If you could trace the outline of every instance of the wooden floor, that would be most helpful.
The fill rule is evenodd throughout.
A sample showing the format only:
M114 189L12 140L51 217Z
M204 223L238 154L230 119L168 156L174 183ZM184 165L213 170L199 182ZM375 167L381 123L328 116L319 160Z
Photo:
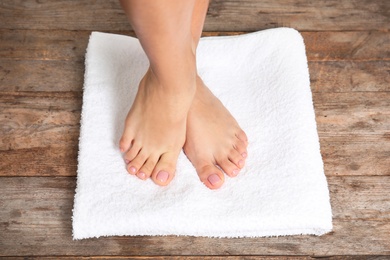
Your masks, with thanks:
M277 256L288 256L292 259L309 259L313 257L326 256L336 259L390 259L390 0L337 0L315 1L290 0L215 0L210 6L205 27L205 35L228 35L284 26L292 27L302 32L306 44L316 116L326 174L329 183L334 219L334 231L321 237L308 236L238 239L219 239L188 237L113 237L76 241L72 241L71 221L76 175L80 113L81 109L85 51L91 30L132 35L131 30L117 0L90 0L76 1L60 0L32 1L0 0L0 257L45 257L55 259L62 257L102 256L131 257L138 259L150 259L146 256L178 256L173 259L204 259L235 259L241 256L253 259L258 255L270 260Z

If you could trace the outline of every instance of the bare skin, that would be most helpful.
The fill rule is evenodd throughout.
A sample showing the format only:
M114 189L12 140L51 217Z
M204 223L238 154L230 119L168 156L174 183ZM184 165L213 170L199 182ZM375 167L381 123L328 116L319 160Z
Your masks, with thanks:
M167 185L174 177L177 159L185 140L187 114L186 109L192 98L190 95L173 93L168 95L166 90L153 73L150 68L139 85L139 89L135 100L132 107L129 112L125 124L125 129L120 144L122 151L126 151L125 158L127 165L128 172L144 180L150 177L159 185Z
M202 182L211 189L216 189L222 186L224 179L224 172L231 177L235 177L244 165L247 154L247 137L229 112L204 84L196 72L196 50L201 34L208 5L208 0L183 1L179 0L141 0L121 0L122 5L150 61L150 68L140 83L138 93L126 119L124 132L120 142L120 148L124 155L128 172L143 180L150 178L157 184L163 186L169 184L174 176L177 158L182 148L194 166Z
M187 115L195 93L196 85L196 64L191 32L191 17L195 1L167 0L122 0L121 3L131 23L150 62L150 67L141 81L135 100L126 118L124 131L120 143L120 149L124 154L128 172L143 180L150 178L157 184L163 186L168 184L172 179L175 173L177 159L185 141Z
M188 158L194 166L201 181L210 189L218 189L224 184L224 176L223 171L230 177L236 177L244 166L247 155L247 147L248 143L246 134L239 126L233 117L220 101L204 84L200 77L197 76L195 97L192 103L188 114L187 125L186 142L183 149ZM193 13L191 33L193 38L193 43L195 51L199 43L203 28L209 2L208 0L197 0Z
M230 177L236 177L245 164L245 159L247 156L247 136L229 112L204 84L198 76L197 85L197 90L188 115L186 142L184 146L184 151L187 156L194 166L200 179L205 185L211 189L217 189L222 186L224 179L224 175L221 169Z

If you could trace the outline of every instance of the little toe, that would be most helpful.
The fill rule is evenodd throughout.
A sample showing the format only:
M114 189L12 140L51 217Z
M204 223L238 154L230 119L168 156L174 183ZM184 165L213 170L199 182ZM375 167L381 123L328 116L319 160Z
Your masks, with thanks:
M237 138L246 143L248 143L248 139L246 133L242 130L240 129L237 133L237 135L236 133Z
M176 164L178 157L179 156L175 154L170 152L171 153L164 153L160 158L156 165L152 174L152 179L157 185L164 186L168 185L174 177L176 169Z
M131 136L127 134L123 134L119 142L119 148L122 153L126 152L130 148L132 140L133 140Z
M211 163L209 164L197 169L197 172L200 179L208 188L213 189L217 189L221 187L223 185L224 181L224 175L221 170L214 165L214 164Z
M235 177L239 174L240 168L239 168L227 158L225 158L221 160L217 160L217 163L227 175L231 177Z

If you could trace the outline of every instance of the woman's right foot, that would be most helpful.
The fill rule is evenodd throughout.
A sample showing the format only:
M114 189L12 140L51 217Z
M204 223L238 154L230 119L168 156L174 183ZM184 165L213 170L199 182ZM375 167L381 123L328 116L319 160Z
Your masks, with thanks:
M237 122L223 105L204 84L201 79L197 76L197 84L196 93L190 108L187 119L187 126L186 141L183 148L185 153L195 168L201 181L210 189L217 189L222 186L224 179L224 172L231 177L236 177L244 165L247 154L247 147L248 143L246 134L239 126Z
M159 80L150 68L141 81L139 87L135 100L127 116L125 123L125 128L120 143L120 149L124 156L127 165L127 169L130 174L136 175L140 179L145 180L151 177L156 184L163 186L168 185L174 176L178 157L185 141L187 114L195 92L195 74L191 71L181 82L179 76L175 77L179 80L166 85ZM191 80L191 74L194 75Z

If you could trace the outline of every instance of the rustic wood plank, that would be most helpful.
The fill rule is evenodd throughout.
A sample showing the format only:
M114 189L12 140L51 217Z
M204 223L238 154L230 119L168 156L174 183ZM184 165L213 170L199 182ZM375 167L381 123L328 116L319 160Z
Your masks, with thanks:
M358 92L352 93L344 92L342 93L313 93L313 100L319 132L328 132L336 134L342 132L347 132L356 134L360 132L368 134L386 134L390 128L390 112L388 108L390 107L390 92Z
M379 183L382 181L388 182L390 180L390 176L344 176L342 177L328 177L328 183L331 196L331 201L333 216L336 219L347 219L351 220L358 219L381 220L390 220L390 183Z
M383 91L390 92L390 61L328 61L324 62L318 61L312 61L308 63L309 68L312 92L322 93L323 92L344 92L367 91Z
M115 0L96 0L98 1L86 0L81 2L76 0L68 1L46 1L42 2L38 1L19 1L3 0L0 6L0 20L1 28L14 29L40 29L51 30L55 29L76 30L109 30L116 29L127 30L131 29L126 17L120 6L119 1Z
M43 146L57 146L62 143L66 144L70 141L74 140L75 135L78 131L80 118L80 106L78 98L34 98L25 95L24 100L33 101L28 104L18 103L14 103L8 94L2 101L11 103L7 108L4 103L0 105L0 117L1 133L0 150L6 150L31 148ZM33 105L34 100L42 103ZM69 105L71 110L66 110ZM23 102L20 98L19 101Z
M0 78L1 86L0 91L34 91L38 90L65 91L81 90L84 66L84 54L90 32L77 32L57 31L53 32L41 31L37 33L29 31L16 31L8 30L2 37L0 52ZM309 62L313 91L388 91L390 86L390 75L387 69L390 64L386 61L351 62L345 61L334 62L331 60L343 58L341 54L337 54L336 49L354 49L349 58L362 60L377 59L381 56L389 58L390 44L385 42L390 38L387 34L367 35L362 38L374 37L374 40L364 40L365 44L360 44L358 49L353 43L357 37L356 33L348 34L333 33L329 35L328 33L305 33L304 37L309 39L307 44L309 60L322 60L328 58L331 62ZM334 39L322 44L316 44L323 41L323 39ZM337 42L341 38L342 43L348 42L342 46ZM325 46L335 46L333 50ZM387 50L384 52L378 51L374 54L375 50ZM59 62L59 60L69 60L69 62ZM359 54L372 55L374 56L363 56ZM376 43L368 47L370 42ZM385 48L387 43L389 48Z
M290 26L301 31L305 39L322 153L329 183L335 219L335 231L321 238L308 236L250 239L217 239L186 237L115 237L76 241L71 240L71 212L76 178L36 177L21 178L15 176L76 176L77 152L85 51L91 30L134 35L117 0L57 1L21 1L3 0L0 5L0 176L13 176L12 178L0 177L0 256L33 256L50 259L84 259L91 255L101 258L124 259L115 255L130 256L130 259L164 259L169 255L178 255L174 259L250 259L260 258L246 255L268 255L260 259L277 259L277 255L286 259L309 259L325 255L332 259L388 259L390 252L390 204L389 200L390 154L389 110L390 66L390 1L356 0L352 1L250 0L214 0L209 9L204 36L241 34L247 32L282 26ZM304 255L301 257L285 257L288 255ZM203 258L207 254L215 256Z
M56 175L74 175L76 172L78 143L81 102L80 93L74 93L70 92L57 94L53 93L46 93L25 92L12 95L6 95L2 96L0 104L0 158L0 172L7 174L24 176L29 175L37 176Z
M71 259L73 260L88 259L92 260L97 259L120 260L164 260L166 259L173 260L233 260L245 259L246 260L310 260L315 258L308 256L244 256L246 257L238 256L174 256L171 255L167 256L87 256L89 257L83 256L40 256L36 257L32 256L28 257L28 259L35 259L54 260ZM334 260L366 260L366 258L359 257L353 258L350 256L345 257L347 258L333 257L327 258ZM25 257L11 257L8 259L16 260L21 259L25 260ZM374 259L378 260L381 258L370 258L370 260Z
M38 144L38 147L26 148L18 149L0 150L0 176L76 176L77 172L78 138L79 129L75 129L73 134L68 132L62 133L60 132L53 137L61 138L61 135L66 135L70 137L66 137L70 140L59 144L53 141L53 144Z
M275 1L271 0L259 1L254 0L248 1L228 1L220 0L211 2L205 26L206 31L210 30L215 31L224 31L226 27L231 30L254 31L260 28L268 28L284 26L296 28L299 30L316 31L327 31L366 30L378 30L380 28L388 28L389 21L390 17L389 13L390 7L389 3L384 1L376 1L376 2L364 0L341 2L336 0L332 1L309 1L289 0ZM369 17L371 21L367 24L362 23Z
M341 93L313 93L313 100L320 132L349 132L356 133L360 132L374 134L387 134L390 122L388 121L390 112L387 108L390 107L390 92L357 92L353 93L343 92ZM2 113L3 127L8 124L25 127L31 127L31 125L40 125L44 123L63 125L65 121L72 125L78 124L82 98L80 92L61 92L57 93L49 92L0 92L0 108ZM61 113L71 113L66 117ZM60 113L51 117L51 113ZM24 116L30 112L32 116ZM6 127L7 132L13 130ZM49 121L43 122L44 118ZM55 118L60 119L56 121Z
M63 92L59 93L47 92L4 92L0 97L0 153L0 176L74 176L76 172L79 129L81 106L81 92ZM316 117L325 167L325 171L328 176L339 175L390 175L390 122L389 118L390 92L357 92L355 93L314 93L314 100L316 111Z
M0 29L0 59L25 60L70 60L82 62L84 60L84 56L88 41L91 31L40 30L18 30ZM347 32L344 31L340 32L302 32L305 42L309 61L362 60L368 61L378 60L383 61L385 60L390 61L390 33L386 31L379 31ZM235 35L245 33L243 32L204 32L203 37L212 36ZM111 29L104 32L135 36L132 31L114 31Z
M35 91L50 92L81 92L84 79L84 63L80 61L42 60L0 60L0 92ZM324 62L318 61L310 61L309 66L312 91L317 93L330 92L380 91L390 92L390 61L328 61Z
M30 177L0 177L0 235L0 256L46 255L50 256L61 255L75 256L102 255L236 255L302 255L319 256L373 254L379 255L390 254L390 195L390 176L382 176L366 177L328 177L334 214L334 231L329 234L320 237L310 236L297 236L262 238L219 239L196 237L150 237L146 236L134 237L113 237L75 241L71 240L71 218L76 178Z
M61 30L63 31L45 30L0 30L0 55L1 59L22 60L71 60L81 62L84 60L84 56L89 39L90 31L77 32Z
M213 0L210 6L205 25L205 31L225 31L227 28L232 31L253 31L261 29L285 26L293 27L302 30L320 31L331 30L386 30L390 21L390 5L388 1L374 1L366 0L344 1L333 0L321 1L281 0L277 1L267 0L262 1L252 0ZM71 1L23 1L3 0L0 6L0 28L13 29L55 29L78 30L110 30L114 28L118 30L129 30L130 26L117 0L92 0L80 2L75 0Z
M320 137L321 151L324 163L325 174L328 176L344 176L353 175L357 176L372 175L390 175L390 163L388 159L390 156L390 145L389 141L385 140L380 136L370 136L345 134L338 136L330 136ZM53 144L43 144L37 141L38 147L0 150L0 176L75 176L77 168L78 140L78 129L73 129L74 133L65 132L69 137L65 141L61 141L62 132L54 134L50 132L45 134L54 136ZM57 144L57 137L61 142Z
M301 32L304 39L307 51L308 59L312 61L314 60L318 61L353 60L363 60L367 61L378 60L384 61L390 59L390 33L387 31L372 31L350 32L341 31L343 32Z
M43 91L50 92L81 92L84 79L84 62L80 61L46 60L0 60L0 92L13 92L26 91L39 92Z
M342 176L353 175L357 176L378 175L390 175L390 134L378 135L368 135L345 133L340 134L334 133L319 133L321 148L321 153L323 158L325 173L328 176Z
M240 259L249 260L309 260L321 258L321 260L387 260L390 258L387 256L377 256L379 255L361 256L356 255L348 256L330 256L326 257L322 256L318 257L304 256L249 256L185 256L174 256L171 255L167 256L93 256L83 257L77 256L58 256L54 257L50 256L29 256L28 259L60 260L64 259L69 260L81 260L85 259L92 260L97 259L120 260L126 259L127 260L163 260L167 259L172 260L242 260ZM27 257L11 257L8 259L17 260L25 260Z

